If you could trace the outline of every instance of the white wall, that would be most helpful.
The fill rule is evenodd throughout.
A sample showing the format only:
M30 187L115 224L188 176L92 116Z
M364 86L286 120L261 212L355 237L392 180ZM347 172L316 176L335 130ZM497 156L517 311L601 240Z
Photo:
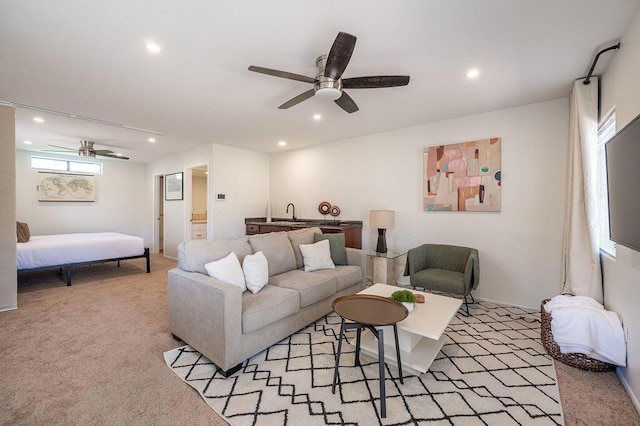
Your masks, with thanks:
M629 337L627 347L627 368L618 368L618 373L635 403L636 407L640 412L640 311L637 307L640 297L640 253L618 245L615 260L603 255L603 273L605 306L621 315L628 330ZM619 130L640 113L640 82L638 78L640 74L640 8L622 37L620 50L615 52L611 63L601 78L601 118L615 108L616 113L616 126Z
M212 202L213 219L211 238L228 237L244 235L246 231L244 218L248 217L265 216L267 202L269 198L269 178L270 162L269 155L222 145L213 144L213 166L209 172L211 193L209 198ZM219 193L224 193L226 197L225 201L218 201L214 196Z
M480 297L538 309L541 300L558 294L561 288L561 266L567 165L569 106L568 97L548 102L420 126L271 155L271 196L274 217L284 215L286 204L293 201L299 218L321 217L317 210L319 202L326 201L341 207L340 219L364 221L363 248L374 248L378 232L368 226L370 209L391 209L396 211L395 228L387 230L387 241L390 248L407 249L426 242L462 245L478 248L480 253L481 277L479 288L474 294ZM461 142L491 137L502 137L502 211L497 213L424 212L422 205L423 149L429 146Z
M16 241L16 206L15 201L16 189L15 158L14 154L15 146L15 108L0 106L0 278L0 311L15 309L17 305Z
M245 235L244 217L264 215L269 191L269 155L216 144L209 144L147 165L145 181L147 186L147 208L145 214L147 218L145 234L150 241L153 236L154 219L153 214L153 186L156 175L180 172L186 172L187 168L205 164L208 166L209 193L208 198L208 238ZM164 201L164 256L177 258L177 244L189 238L187 224L190 213L186 211L186 201ZM216 193L226 193L226 200L222 201L215 200ZM185 194L191 189L185 184Z
M155 191L154 187L157 175L163 175L183 172L186 176L186 169L206 164L211 174L211 167L212 150L210 145L207 145L147 164L144 181L146 186L145 194L147 194L145 216L146 220L145 237L153 241L154 226L156 219L154 215ZM187 200L181 200L164 201L164 243L163 252L166 257L177 258L177 245L187 239L188 223L191 214L187 210ZM183 190L186 196L191 189L190 185L184 185ZM152 252L158 252L158 247L152 247Z
M29 225L32 235L39 235L80 232L118 232L143 237L144 221L144 164L112 159L98 159L94 160L103 164L103 175L95 175L95 187L96 195L95 202L39 202L37 189L38 181L38 171L31 168L31 157L35 155L40 156L44 154L21 150L15 150L16 166L16 213L18 220L25 222ZM56 155L47 153L46 157L68 160L76 157ZM145 247L151 242L145 238Z

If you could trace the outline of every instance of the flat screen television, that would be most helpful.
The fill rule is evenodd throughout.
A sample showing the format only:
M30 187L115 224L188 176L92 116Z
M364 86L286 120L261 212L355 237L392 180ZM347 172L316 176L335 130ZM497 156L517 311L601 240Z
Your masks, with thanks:
M606 155L609 207L610 237L613 242L640 252L640 115L638 115L605 144Z

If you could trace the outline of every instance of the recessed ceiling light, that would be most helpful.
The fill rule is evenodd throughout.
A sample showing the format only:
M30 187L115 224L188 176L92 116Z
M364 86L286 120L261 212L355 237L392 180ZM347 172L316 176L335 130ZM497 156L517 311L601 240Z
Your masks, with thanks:
M478 78L479 74L479 70L474 68L475 69L471 69L466 73L466 77L469 79L474 79Z
M45 122L43 121L45 120L39 117L34 117L33 120L36 122L41 123Z
M146 48L149 52L154 53L160 53L162 50L161 46L158 43L150 41L145 43Z
M314 120L317 121L321 120L322 118L323 117L319 114L314 114L313 117Z
M147 140L151 143L155 143L156 141L156 139L154 138L150 138Z
M281 146L285 146L287 145L286 141L282 141L282 140L278 142L278 145Z
M32 143L31 141L26 140L25 139L24 144L29 145L33 144Z

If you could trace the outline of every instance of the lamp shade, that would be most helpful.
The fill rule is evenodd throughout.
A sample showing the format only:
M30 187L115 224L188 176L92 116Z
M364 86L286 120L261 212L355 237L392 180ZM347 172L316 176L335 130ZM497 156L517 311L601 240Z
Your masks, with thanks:
M395 212L392 210L370 210L370 227L373 228L386 229L395 227L394 226Z

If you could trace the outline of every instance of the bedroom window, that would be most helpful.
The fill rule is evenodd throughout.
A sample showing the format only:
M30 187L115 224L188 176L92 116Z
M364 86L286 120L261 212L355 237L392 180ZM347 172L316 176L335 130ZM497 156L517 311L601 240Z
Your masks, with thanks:
M597 187L598 209L599 233L599 243L601 252L602 252L612 257L616 257L616 244L610 238L608 200L607 178L606 159L605 143L615 135L616 123L616 119L615 112L614 112L604 120L599 127L598 132L597 167Z
M66 160L38 157L31 157L31 165L32 169L37 169L67 172L74 172L85 173L102 174L102 163L85 162Z

